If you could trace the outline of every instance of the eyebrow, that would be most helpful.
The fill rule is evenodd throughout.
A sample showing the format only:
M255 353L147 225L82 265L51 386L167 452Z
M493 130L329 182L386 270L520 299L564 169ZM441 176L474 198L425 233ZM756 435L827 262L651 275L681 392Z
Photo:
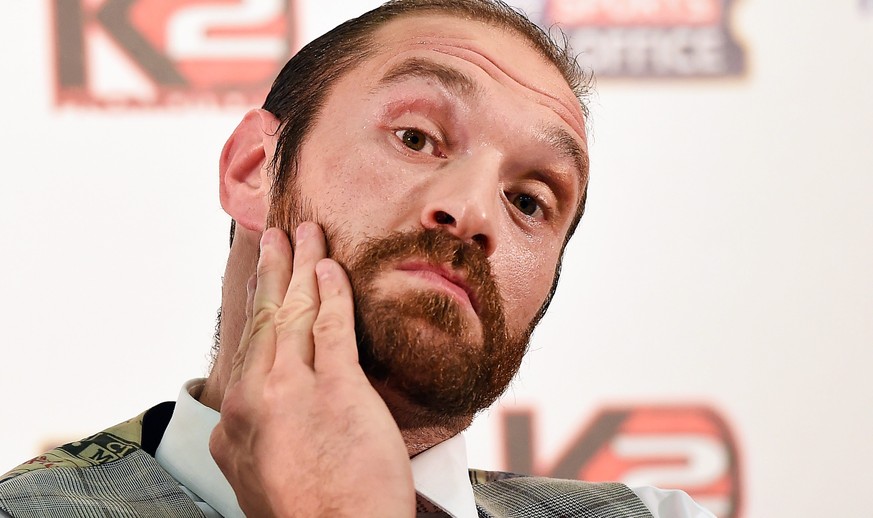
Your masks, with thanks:
M412 78L418 78L435 81L455 95L462 97L478 97L482 95L480 87L474 80L464 73L455 69L425 58L412 58L393 65L376 84L375 91ZM573 161L579 182L580 189L584 192L589 176L589 159L588 155L569 132L562 128L553 126L544 126L541 130L547 144L558 152L559 156L569 158Z
M387 71L385 75L377 82L376 90L413 78L417 78L435 81L455 95L461 97L479 97L481 93L479 85L467 75L462 72L431 60L420 58L412 58L397 64Z
M580 189L584 189L589 177L589 157L573 136L563 128L547 126L542 129L546 143L556 150L561 157L572 158L579 180Z

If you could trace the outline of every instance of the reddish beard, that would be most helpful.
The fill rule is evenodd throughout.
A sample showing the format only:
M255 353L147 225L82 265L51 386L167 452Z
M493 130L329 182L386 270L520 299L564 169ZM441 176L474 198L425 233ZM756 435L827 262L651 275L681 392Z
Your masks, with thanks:
M386 236L369 238L356 245L334 225L319 220L311 209L311 204L292 187L288 193L274 193L268 225L282 228L291 235L301 221L315 221L321 223L328 241L329 255L345 268L353 285L356 329L360 364L370 379L402 398L417 410L414 420L420 426L458 423L467 420L477 412L491 405L506 388L518 370L528 346L532 325L515 334L509 332L502 301L486 255L477 245L467 243L441 230L421 230L392 233ZM382 294L376 285L380 277L393 270L404 260L422 261L446 267L465 277L476 304L478 324L452 295L436 290L411 290L398 296Z
M368 375L406 398L432 420L468 417L489 406L505 389L517 371L527 348L530 333L526 331L519 336L512 336L508 330L501 297L490 270L490 264L481 248L439 230L422 230L393 233L383 237L369 239L355 247L354 259L344 263L354 287L357 332L360 364ZM378 280L404 260L422 261L443 266L464 277L476 303L478 321L452 295L436 290L409 289L399 295L385 295L377 286Z

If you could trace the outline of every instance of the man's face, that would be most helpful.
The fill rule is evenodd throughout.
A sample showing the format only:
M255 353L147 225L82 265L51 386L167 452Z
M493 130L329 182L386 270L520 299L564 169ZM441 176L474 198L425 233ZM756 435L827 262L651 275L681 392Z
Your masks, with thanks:
M313 219L325 226L332 256L347 268L354 287L362 365L370 376L432 415L467 416L490 404L509 382L526 350L531 324L550 291L565 237L574 218L587 176L587 152L582 115L575 97L558 71L517 35L485 24L444 15L407 16L389 23L376 34L376 54L337 81L301 148L297 175L291 193L295 209L282 224L293 228L302 218Z

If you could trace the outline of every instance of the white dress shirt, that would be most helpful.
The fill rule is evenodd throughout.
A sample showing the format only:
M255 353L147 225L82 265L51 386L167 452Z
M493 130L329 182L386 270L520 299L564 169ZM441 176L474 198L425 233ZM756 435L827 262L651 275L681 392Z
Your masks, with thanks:
M180 483L180 488L189 495L209 518L233 518L245 516L237 503L235 493L209 453L208 446L210 434L219 420L219 413L195 400L206 380L196 379L186 383L181 390L171 419L155 455L159 464ZM411 461L415 490L454 518L477 518L475 502L469 478L464 437L460 433L414 457ZM656 518L716 518L710 512L701 507L682 491L667 491L649 486L630 488L644 503Z

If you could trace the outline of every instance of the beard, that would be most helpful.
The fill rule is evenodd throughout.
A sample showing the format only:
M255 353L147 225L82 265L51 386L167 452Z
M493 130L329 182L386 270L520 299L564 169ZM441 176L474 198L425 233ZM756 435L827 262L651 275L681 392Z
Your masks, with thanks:
M508 332L502 301L487 258L481 248L463 241L441 230L419 230L393 233L383 237L369 239L357 246L354 259L346 265L355 295L356 331L361 366L371 378L383 383L429 414L445 418L468 417L489 406L504 391L517 371L527 348L529 331L515 337ZM395 269L399 262L410 259L445 266L465 277L477 310L478 322L467 309L452 296L441 291L409 288L398 295L385 293L378 285L380 278Z
M503 393L518 370L528 347L532 325L515 334L509 332L503 303L486 254L479 246L464 241L442 230L419 229L367 238L353 245L350 237L340 232L339 225L318 220L298 192L288 197L297 202L274 203L269 223L293 235L293 230L301 221L316 221L324 228L330 256L344 267L352 284L355 310L355 328L360 365L371 381L401 398L407 406L411 405L415 416L405 415L405 421L414 426L454 423L468 419L491 404ZM407 287L387 293L380 285L385 276L396 271L398 264L408 259L448 268L465 279L478 319L453 296L440 290Z

